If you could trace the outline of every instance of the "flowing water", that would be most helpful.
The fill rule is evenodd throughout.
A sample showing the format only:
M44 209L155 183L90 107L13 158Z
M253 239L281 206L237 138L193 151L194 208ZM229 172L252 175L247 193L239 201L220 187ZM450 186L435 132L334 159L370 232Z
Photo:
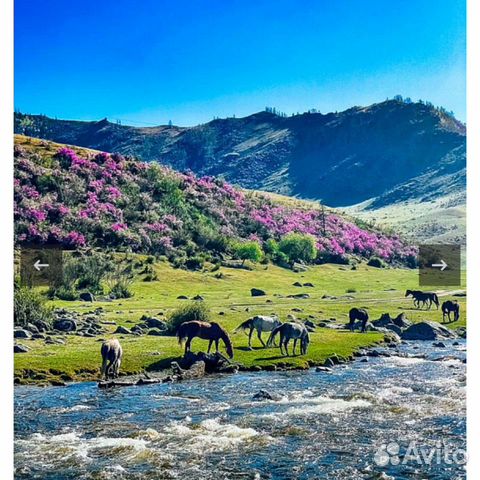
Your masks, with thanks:
M447 452L465 448L465 344L454 345L446 341L447 348L435 348L428 342L417 342L389 351L393 356L369 358L368 363L357 361L345 366L336 367L332 373L310 371L245 373L211 377L191 382L100 390L95 383L72 384L66 387L44 388L25 386L15 388L16 430L15 455L16 478L21 479L385 479L465 479L463 457L456 457L459 463L452 462ZM253 401L252 396L261 389L282 395L280 401ZM419 455L430 453L430 457L404 457L408 446L417 448ZM418 358L418 353L426 353L427 359Z

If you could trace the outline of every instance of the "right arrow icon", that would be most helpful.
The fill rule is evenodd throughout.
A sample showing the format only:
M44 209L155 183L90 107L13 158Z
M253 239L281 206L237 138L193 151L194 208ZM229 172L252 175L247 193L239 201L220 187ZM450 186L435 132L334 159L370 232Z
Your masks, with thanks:
M446 262L443 259L439 262L441 263L437 263L430 265L434 268L440 268L441 271L444 271L447 267L448 266Z

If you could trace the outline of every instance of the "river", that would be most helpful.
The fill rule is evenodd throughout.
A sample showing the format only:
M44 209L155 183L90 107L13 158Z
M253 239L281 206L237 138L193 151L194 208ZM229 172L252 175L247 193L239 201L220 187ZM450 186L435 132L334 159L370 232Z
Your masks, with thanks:
M360 360L334 368L332 373L310 371L245 373L215 376L196 381L102 390L94 383L77 383L62 387L15 386L15 478L56 480L83 479L283 479L464 479L466 474L460 453L466 448L465 429L465 340L456 345L446 340L446 348L436 348L429 342L410 342L396 350L386 349L392 357L369 357L367 363ZM282 395L280 401L254 401L252 396L262 389ZM408 449L421 457L404 457Z

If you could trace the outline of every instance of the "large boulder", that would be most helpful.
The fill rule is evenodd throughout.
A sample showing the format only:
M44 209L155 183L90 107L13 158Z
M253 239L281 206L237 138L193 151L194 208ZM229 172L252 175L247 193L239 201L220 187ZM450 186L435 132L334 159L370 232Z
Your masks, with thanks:
M24 338L28 339L32 337L32 333L27 330L19 328L15 329L14 330L14 338Z
M150 328L157 328L161 330L166 330L167 326L166 322L161 320L154 317L149 317L144 319L144 323Z
M55 320L54 320L52 325L54 329L64 332L69 332L76 331L77 329L77 325L76 321L70 318L60 318Z
M411 326L413 324L407 318L405 314L406 313L401 312L403 313L398 314L397 317L392 320L393 323L399 327L403 329L403 328L407 328Z
M252 297L265 296L266 294L267 293L263 290L256 288L251 288L250 292Z
M451 338L455 338L456 334L452 331L447 328L436 322L430 321L424 321L412 325L402 332L402 339L407 340L438 340Z
M83 301L90 302L94 302L95 300L95 298L93 294L89 292L82 292L81 294L80 292L79 298Z
M125 327L120 325L121 326L118 326L114 333L117 334L130 334L132 333L131 330Z
M393 323L393 321L389 313L383 313L379 319L377 320L372 321L372 324L376 327L386 327L386 325Z
M287 298L302 299L306 299L310 298L310 295L306 293L298 293L300 294L295 294L287 295Z

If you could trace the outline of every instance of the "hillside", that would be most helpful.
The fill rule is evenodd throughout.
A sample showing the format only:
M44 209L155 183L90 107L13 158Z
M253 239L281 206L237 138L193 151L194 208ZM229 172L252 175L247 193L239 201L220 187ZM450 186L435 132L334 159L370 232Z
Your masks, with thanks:
M205 124L189 128L163 126L144 128L129 127L111 123L105 119L98 122L82 122L51 119L47 117L15 115L15 132L68 144L128 155L135 155L146 161L158 161L180 171L189 170L201 175L223 176L227 181L246 187L306 198L320 199L329 206L349 206L377 197L371 208L415 198L443 196L444 191L429 189L429 180L445 175L460 174L465 166L465 126L444 111L422 103L407 103L391 100L364 108L355 107L343 112L326 114L310 113L285 117L266 112L257 113L244 118L217 119ZM464 177L451 177L454 189L464 190Z
M17 244L30 243L55 243L75 248L90 246L164 255L177 266L196 265L201 259L218 260L230 255L232 242L251 240L257 242L273 259L276 255L274 244L292 232L314 236L318 261L345 261L348 256L367 258L377 256L389 262L409 263L416 251L397 236L387 234L366 224L356 225L354 221L308 203L282 201L267 195L235 188L223 180L210 177L197 177L190 173L179 173L155 163L149 164L117 154L110 154L77 148L71 148L45 141L17 135L15 150L15 231Z

